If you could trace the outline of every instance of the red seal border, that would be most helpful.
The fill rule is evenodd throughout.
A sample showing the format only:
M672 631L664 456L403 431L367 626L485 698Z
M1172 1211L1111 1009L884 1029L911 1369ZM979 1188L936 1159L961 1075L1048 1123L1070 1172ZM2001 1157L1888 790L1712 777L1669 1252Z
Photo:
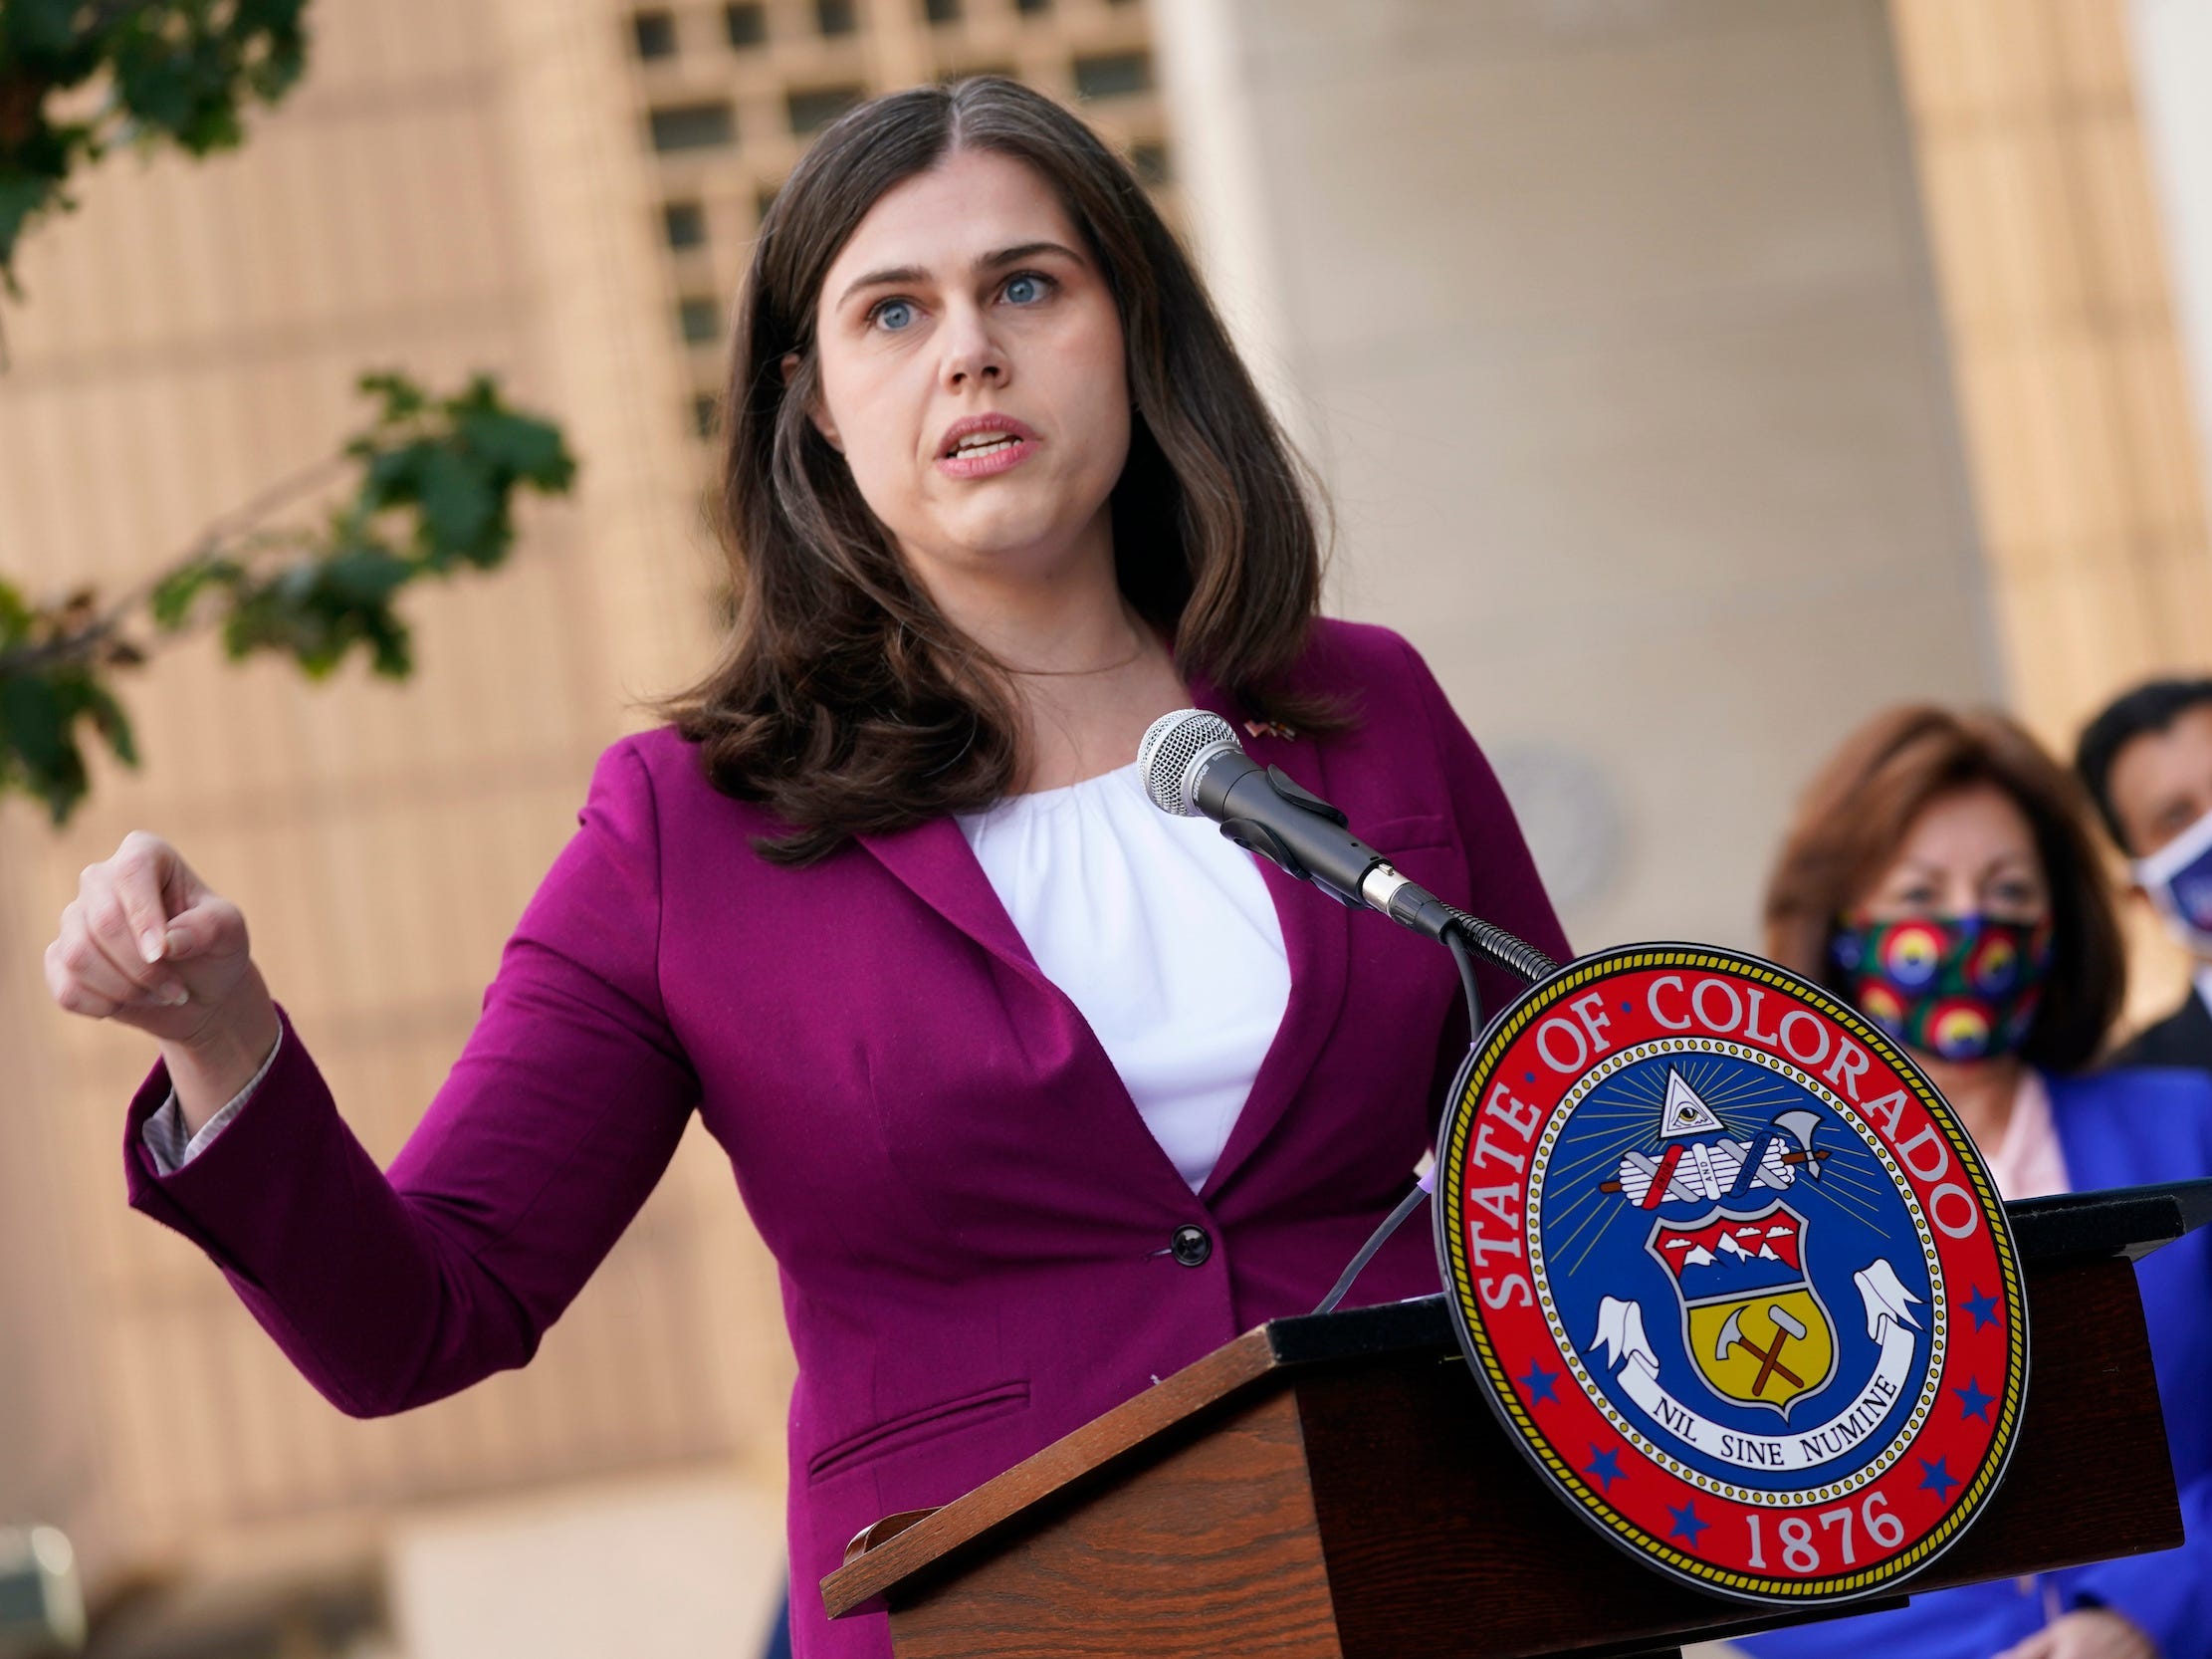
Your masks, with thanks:
M1493 1020L1455 1077L1437 1135L1439 1168L1433 1213L1435 1239L1450 1311L1463 1353L1508 1438L1577 1515L1617 1546L1665 1574L1735 1600L1775 1604L1845 1602L1886 1592L1923 1569L1962 1535L1996 1490L2015 1450L2028 1380L2030 1334L2023 1278L2004 1206L1971 1138L1920 1068L1887 1035L1822 989L1766 960L1691 944L1654 943L1623 947L1576 960L1551 978L1531 987ZM1492 1344L1470 1268L1463 1227L1468 1153L1474 1118L1500 1063L1526 1029L1572 994L1614 974L1660 968L1709 971L1780 990L1832 1021L1895 1071L1942 1134L1970 1187L1993 1246L2008 1335L2004 1382L1989 1446L1940 1521L1898 1552L1854 1570L1813 1577L1764 1576L1719 1565L1676 1547L1624 1515L1587 1481L1538 1426ZM1521 1228L1524 1254L1532 1219L1524 1205Z

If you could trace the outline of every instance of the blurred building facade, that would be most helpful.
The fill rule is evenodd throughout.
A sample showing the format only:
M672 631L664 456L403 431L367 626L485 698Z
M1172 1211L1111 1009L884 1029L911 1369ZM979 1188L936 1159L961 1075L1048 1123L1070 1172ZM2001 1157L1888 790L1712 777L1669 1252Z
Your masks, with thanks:
M508 571L409 600L421 668L405 687L221 663L210 642L167 650L129 692L146 768L100 772L91 806L59 835L19 801L0 806L0 1036L14 1060L0 1188L0 1516L69 1527L117 1653L182 1653L222 1635L415 1656L747 1650L778 1584L785 1353L775 1277L701 1134L529 1369L398 1420L352 1423L302 1384L196 1252L122 1207L116 1129L149 1046L53 1010L38 959L78 871L138 826L164 832L251 918L258 957L366 1144L388 1159L460 1051L514 919L572 827L594 756L708 659L721 588L701 509L728 315L762 208L812 132L860 96L973 70L1004 70L1071 101L1129 155L1199 252L1259 372L1336 497L1335 609L1396 624L1423 648L1503 770L1580 944L1651 935L1753 942L1757 882L1792 793L1834 738L1876 705L1908 696L2010 702L2054 739L2127 677L2212 660L2199 449L2123 0L792 0L633 7L604 0L318 0L311 78L238 154L205 164L111 162L86 185L84 210L33 233L0 393L0 564L35 589L127 584L268 483L331 452L356 418L350 376L389 361L442 382L481 366L565 424L584 464L575 500L533 513Z

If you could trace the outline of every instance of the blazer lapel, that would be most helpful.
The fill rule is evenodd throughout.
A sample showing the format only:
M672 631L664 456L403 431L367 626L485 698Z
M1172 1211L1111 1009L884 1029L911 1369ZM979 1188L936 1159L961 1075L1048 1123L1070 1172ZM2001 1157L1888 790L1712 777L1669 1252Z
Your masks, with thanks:
M951 924L1032 980L1042 981L1042 974L953 817L943 816L893 832L860 834L859 841L894 875Z
M1275 907L1284 942L1291 982L1285 1014L1225 1144L1199 1196L1209 1202L1257 1149L1300 1091L1342 1011L1350 950L1350 911L1322 890L1288 876L1267 859L1255 858ZM1327 799L1327 774L1314 741L1285 738L1273 731L1248 729L1238 711L1203 676L1193 674L1190 685L1200 705L1227 719L1250 757L1261 765L1275 765L1308 790Z
M1120 1074L1079 1008L1039 967L955 820L947 815L895 832L862 835L857 838L892 874L959 931L981 945L1019 975L1036 994L1035 1019L1056 1006L1083 1033L1089 1081L1078 1092L1090 1128L1076 1132L1079 1153L1094 1165L1127 1173L1143 1166L1164 1193L1181 1197L1189 1192L1178 1169L1143 1119Z

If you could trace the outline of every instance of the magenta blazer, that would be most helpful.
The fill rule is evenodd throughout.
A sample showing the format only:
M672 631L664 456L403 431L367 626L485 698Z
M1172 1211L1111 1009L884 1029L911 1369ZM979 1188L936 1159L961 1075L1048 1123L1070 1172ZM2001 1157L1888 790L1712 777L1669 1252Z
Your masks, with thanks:
M778 868L750 849L773 821L708 786L692 747L668 727L619 740L600 756L571 838L521 916L460 1059L389 1171L380 1171L340 1118L305 1036L290 1024L266 1081L221 1136L174 1176L158 1176L139 1145L139 1128L170 1087L158 1062L131 1102L124 1141L129 1203L197 1243L314 1387L355 1417L404 1411L526 1362L657 1183L694 1109L728 1153L744 1202L777 1262L798 1369L787 1434L795 1649L805 1659L883 1659L890 1649L882 1615L827 1621L815 1587L858 1530L887 1513L943 1504L1264 1319L1308 1311L1406 1185L1433 1134L1441 1087L1468 1039L1449 957L1435 945L1263 867L1287 947L1292 987L1284 1022L1211 1178L1195 1195L1151 1135L1082 1015L1039 970L951 818L849 843L812 868ZM1231 718L1250 751L1336 804L1414 878L1563 958L1567 947L1493 773L1413 648L1379 626L1318 624L1295 683L1343 695L1362 723L1337 737L1252 733L1210 683L1193 683L1198 702ZM1352 1300L1386 1302L1438 1288L1428 1227L1406 1227L1369 1268ZM1170 1249L1178 1230L1196 1227L1207 1248Z

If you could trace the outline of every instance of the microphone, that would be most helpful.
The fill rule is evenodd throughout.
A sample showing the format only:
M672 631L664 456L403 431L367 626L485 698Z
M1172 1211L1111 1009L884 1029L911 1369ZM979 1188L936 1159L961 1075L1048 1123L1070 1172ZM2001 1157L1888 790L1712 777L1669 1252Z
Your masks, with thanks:
M1352 907L1372 909L1429 938L1441 941L1460 914L1394 868L1386 856L1350 832L1346 815L1301 787L1276 767L1261 767L1243 751L1227 721L1210 711L1186 708L1162 716L1149 727L1138 750L1138 764L1152 803L1172 816L1211 818L1219 823L1223 836Z

